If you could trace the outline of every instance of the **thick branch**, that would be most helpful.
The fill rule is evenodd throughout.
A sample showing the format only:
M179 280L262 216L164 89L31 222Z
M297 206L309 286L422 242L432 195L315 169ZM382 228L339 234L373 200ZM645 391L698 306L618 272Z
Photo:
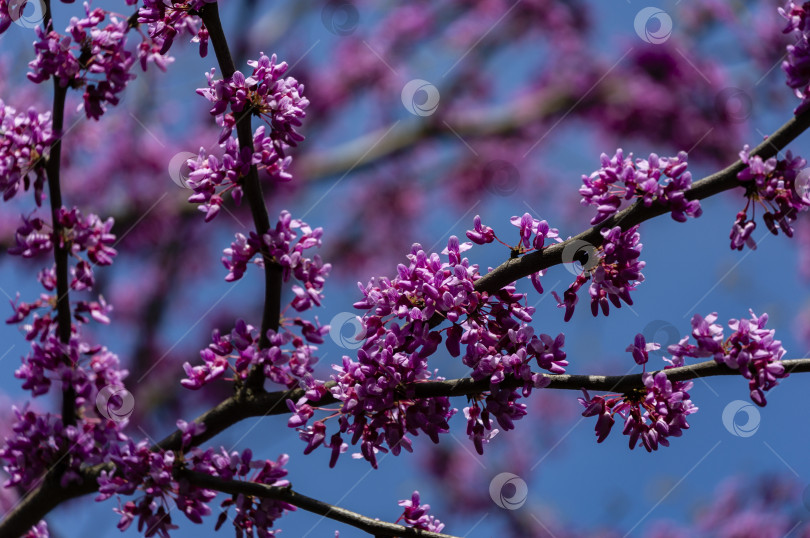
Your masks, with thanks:
M50 480L32 492L0 523L0 536L17 536L23 533L63 501L97 491L96 479L103 470L111 471L110 464L94 466L85 473L83 484L70 486L66 489L61 488L57 482ZM277 415L289 412L284 403L288 398L294 400L303 396L303 389L229 398L198 418L196 422L205 424L207 429L204 433L193 438L192 444L196 446L212 438L234 424L248 417ZM623 393L643 386L641 374L623 376L567 375L546 375L551 381L547 388L554 389L577 390L584 389L597 392L614 392ZM445 381L429 381L413 385L416 397L422 398L443 396L452 397L478 394L490 388L488 380L476 381L469 377ZM713 360L663 371L670 380L684 380L716 376L739 375L739 372L714 361ZM291 498L271 496L327 517L333 516L308 508L343 510L293 493ZM154 446L152 450L178 450L181 445L181 434L177 430ZM781 361L789 373L810 372L810 358ZM500 386L514 388L522 386L523 381L507 377ZM215 482L198 482L194 484L229 493L238 491L214 486ZM311 404L319 406L328 405L336 401L332 396L328 396ZM268 488L268 495L282 495L275 490L288 491L284 488L272 488L253 484L260 488ZM253 495L263 496L265 489L252 491L240 490ZM207 480L219 480L207 475L200 475ZM398 534L381 534L377 534L383 536L395 536ZM353 523L336 518L340 522ZM238 483L235 487L243 487Z
M0 537L14 537L21 536L62 502L97 491L98 486L94 478L91 480L85 479L81 485L73 484L65 488L60 487L59 478L60 473L53 468L45 477L41 485L29 492L4 518L0 524Z
M63 229L58 220L58 214L62 204L60 177L61 165L61 138L63 133L65 104L67 88L60 86L59 80L53 76L54 90L52 128L56 140L51 145L46 167L53 235L56 281L56 301L58 336L62 344L69 345L71 334L71 314L69 296L69 287L68 246L63 239ZM74 425L76 421L75 400L75 390L69 382L63 385L62 404L62 419L65 425ZM69 356L63 355L63 362L69 367L73 368Z
M624 230L668 212L668 208L656 203L646 208L641 202L637 202L597 225L564 242L530 253L518 258L508 260L475 282L476 291L493 293L515 281L562 262L562 251L573 241L583 240L596 247L602 244L603 238L600 233L601 229L619 226ZM793 117L751 152L751 156L759 156L764 160L774 156L810 126L810 110L799 116ZM687 200L703 199L738 186L737 174L744 168L743 162L739 160L726 168L696 182L685 193ZM431 325L436 325L441 322L441 317L431 320Z
M251 482L226 480L199 472L184 470L179 473L192 484L199 487L216 490L233 495L240 494L283 501L307 511L347 524L378 537L400 537L455 538L450 535L416 529L373 519L351 511L305 496L296 492L290 487L275 487Z
M304 395L304 390L299 388L294 390L265 393L244 398L239 404L234 398L229 398L196 420L206 424L206 431L193 439L192 443L196 445L210 439L234 423L249 417L277 415L290 413L285 403L288 398L295 401ZM547 389L575 390L583 389L600 392L624 392L643 387L642 374L618 376L569 374L544 374L550 381ZM479 394L492 388L488 379L474 381L471 377L451 380L419 382L413 385L416 398L467 396ZM670 380L676 381L717 376L740 375L739 371L711 360L704 362L663 370ZM781 361L789 373L810 372L810 358ZM181 432L176 431L156 445L154 449L180 449ZM508 376L499 386L507 388L523 387L523 380ZM336 399L330 394L320 400L308 403L318 407L337 403ZM328 382L327 388L334 386L334 382Z

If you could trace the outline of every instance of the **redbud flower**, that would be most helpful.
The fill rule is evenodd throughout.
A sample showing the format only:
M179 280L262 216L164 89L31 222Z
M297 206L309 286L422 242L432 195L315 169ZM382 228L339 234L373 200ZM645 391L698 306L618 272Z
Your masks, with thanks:
M674 220L684 222L687 217L699 217L702 213L698 200L687 200L684 194L691 186L691 173L687 171L687 152L681 152L675 157L661 157L652 153L648 159L633 159L632 153L625 158L622 150L618 149L612 159L603 153L600 158L602 167L588 176L582 176L583 186L578 190L582 196L582 205L591 205L597 207L597 214L591 221L592 225L598 224L614 214L619 210L622 198L629 200L635 197L641 199L645 206L650 206L655 201L669 209Z
M404 508L403 514L397 520L397 522L404 520L407 525L411 527L423 530L435 532L440 532L446 526L433 516L428 514L431 505L425 504L420 504L420 496L418 491L414 491L410 500L402 500L398 502L398 505Z
M748 208L753 205L753 214L759 204L764 210L763 221L770 232L776 235L780 229L789 237L793 236L792 222L796 220L799 211L806 211L810 205L810 201L802 190L807 186L797 184L798 175L807 163L802 157L794 157L789 150L784 161L773 158L764 161L758 156L750 157L748 144L740 153L740 158L746 166L737 176L746 189L747 202L745 208L737 214L730 236L732 249L742 250L744 244L752 249L756 249L756 241L750 236L757 226L752 217L748 219Z
M21 190L27 190L33 182L35 203L39 206L44 198L43 190L45 179L45 166L47 154L54 137L51 127L50 113L39 114L32 106L25 112L18 113L14 108L7 106L0 99L0 152L0 190L3 194L3 200L9 200Z

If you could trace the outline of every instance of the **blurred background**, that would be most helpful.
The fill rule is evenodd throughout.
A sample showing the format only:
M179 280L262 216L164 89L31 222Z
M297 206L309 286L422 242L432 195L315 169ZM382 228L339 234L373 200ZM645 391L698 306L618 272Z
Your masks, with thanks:
M392 276L414 242L439 253L453 234L462 238L477 214L508 244L519 239L508 218L528 212L570 237L587 228L594 209L579 205L581 178L599 168L599 155L621 148L639 158L687 151L694 180L731 164L745 143L754 146L790 118L797 103L780 67L790 37L782 33L785 23L771 2L581 2L534 0L410 2L229 0L219 6L239 69L262 52L286 61L311 102L301 130L307 139L293 150L293 182L263 186L272 221L283 208L324 232L322 257L333 266L318 319L333 326L320 350L319 377L326 380L343 355L354 354L356 284L377 275ZM582 419L576 392L536 391L528 401L529 415L489 444L483 457L476 455L459 412L439 447L417 438L414 453L381 457L378 471L346 456L330 471L325 449L307 456L285 416L246 420L209 443L271 459L290 453L289 478L298 492L391 522L402 513L396 503L417 489L450 534L462 536L672 536L704 534L722 536L798 536L810 516L806 380L795 374L769 393L765 409L752 407L744 378L697 379L690 395L701 411L689 417L691 429L654 453L629 449L619 425L602 445L596 445L593 419ZM96 123L69 106L63 187L66 204L115 218L119 254L113 266L96 272L100 292L113 307L112 324L95 333L96 340L118 354L130 373L125 383L136 399L129 435L158 440L231 393L225 381L203 394L180 387L183 362L197 363L214 327L228 332L238 318L260 325L262 274L252 265L243 280L227 284L220 258L236 233L249 234L252 223L247 205L232 204L208 225L188 199L176 156L215 149L219 131L196 89L207 85L204 73L216 65L212 52L204 59L184 35L171 50L176 60L165 74L153 69L131 83L121 103ZM731 251L728 238L735 215L746 205L741 188L702 202L703 216L680 225L665 215L641 226L645 280L633 294L634 304L593 319L584 296L571 321L565 324L551 292L562 293L575 278L564 266L552 267L542 281L546 292L539 296L527 282L517 283L537 310L533 324L537 333L565 333L570 374L625 374L639 371L625 349L639 332L667 347L689 332L692 315L718 312L720 322L765 312L791 358L806 357L810 346L810 220L800 216L794 239L770 235L761 222L754 234L757 250ZM0 35L0 98L19 109L48 106L50 85L33 86L25 77L35 34L21 24ZM33 276L49 259L22 260L6 254L20 219L34 209L16 200L0 208L0 292L32 302L41 292ZM114 500L96 504L87 498L62 506L48 518L53 537L119 536ZM0 326L0 385L7 410L29 398L13 375L28 348L16 326ZM278 521L284 536L366 536L351 528L299 511ZM495 243L465 253L483 272L509 258L509 248ZM430 365L447 379L469 375L461 362L439 352ZM214 517L197 527L178 514L176 536L213 535ZM56 28L63 29L80 5L55 5ZM517 509L502 508L489 492L494 481L503 498L526 501ZM808 135L802 135L788 149L808 158ZM124 3L99 2L95 5L131 15ZM38 410L58 409L47 396L33 403ZM723 514L743 514L731 526ZM650 360L653 368L663 367L661 354Z

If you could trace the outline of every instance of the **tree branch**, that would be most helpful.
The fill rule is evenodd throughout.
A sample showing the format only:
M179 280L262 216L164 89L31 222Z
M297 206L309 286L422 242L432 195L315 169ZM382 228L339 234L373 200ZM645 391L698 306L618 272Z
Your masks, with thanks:
M47 177L51 214L56 282L56 301L58 336L61 343L68 346L71 336L71 315L69 293L68 247L63 243L63 230L58 221L58 213L62 206L60 175L61 169L61 140L63 133L67 87L61 87L58 77L54 75L52 79L54 88L52 118L52 131L55 138L49 149L49 155L45 165ZM68 383L63 386L62 401L62 420L65 425L75 425L76 419L75 400L76 396L74 388ZM45 3L45 15L43 19L43 29L47 32L52 25L50 0ZM73 367L70 358L64 354L62 360L69 367Z
M647 207L638 201L597 225L568 240L505 262L476 281L475 286L476 291L493 293L515 281L552 266L562 263L562 254L565 248L574 241L582 240L596 247L602 245L603 239L600 233L601 229L620 226L624 231L645 221L669 212L667 208L657 203ZM810 126L810 110L798 116L793 117L751 152L751 156L759 156L764 160L774 156ZM726 168L694 183L684 194L688 200L701 200L738 186L737 174L746 166L739 160ZM436 326L443 320L435 315L431 320L431 326Z
M112 464L101 464L86 470L82 484L61 488L57 480L46 478L45 483L31 493L0 522L0 536L19 536L63 501L91 493L97 490L96 480L102 470L112 471ZM296 400L305 394L302 388L293 390L249 395L244 393L227 399L194 421L206 425L206 431L192 439L191 444L196 446L214 437L232 425L247 417L278 415L289 412L284 402L288 399ZM548 389L581 390L623 393L643 386L642 374L619 376L581 375L559 375L543 374L551 380ZM430 381L414 384L415 395L419 398L438 397L455 397L478 394L491 388L489 381L463 378L443 381ZM738 371L712 360L662 371L671 379L681 381L715 376L740 375ZM272 496L313 512L333 517L317 510L331 509L343 510L324 503L293 493L294 499ZM181 433L176 431L154 446L152 450L179 450L181 446ZM789 373L810 372L810 358L781 361ZM521 387L525 381L508 376L499 386L510 388ZM193 482L198 485L229 493L238 492L234 489L224 489L210 485L215 483ZM321 406L337 402L331 395L310 404ZM261 488L268 488L268 495L282 495L274 490L286 489L251 484ZM265 490L261 489L247 494L263 496ZM203 474L206 479L221 480ZM382 536L396 536L396 534L378 534ZM334 517L338 521L353 523ZM330 381L327 386L335 385Z
M265 293L259 347L263 349L271 346L267 335L268 330L277 331L280 326L282 282L282 268L272 259L266 246L262 243L260 253L265 263ZM224 77L229 79L236 70L221 23L218 10L218 4L214 2L204 6L200 15L209 32L211 42ZM270 222L259 179L256 165L251 165L248 175L242 179L245 195L249 203L257 234L261 236L270 229ZM251 109L249 108L235 121L240 149L247 148L253 149L253 134L251 124ZM264 377L260 368L254 368L247 380L246 386L250 389L259 391L263 389Z
M381 521L305 496L296 492L290 487L277 487L260 484L253 482L226 480L199 472L187 470L182 470L177 473L195 486L219 491L233 495L239 494L282 501L319 515L347 524L377 537L414 537L437 538L454 538L453 536L441 533L426 531Z
M95 492L99 488L94 476L90 481L86 477L82 484L72 484L63 489L60 484L61 471L52 468L45 476L39 486L27 493L4 517L0 524L0 537L16 537L21 536L60 504L68 500Z
M278 415L290 413L285 403L287 399L295 401L303 396L305 391L299 387L293 390L271 392L248 396L239 401L234 397L227 399L194 421L206 424L206 431L192 439L192 444L197 445L212 438L235 423L249 417ZM584 374L542 374L551 381L546 389L577 390L583 389L600 392L616 392L623 393L644 386L641 373L621 376L590 375ZM469 377L442 381L426 381L413 384L415 398L455 397L479 394L490 389L492 385L488 379L476 380ZM739 371L712 360L699 363L652 372L663 371L671 381L681 381L703 377L740 375ZM156 450L178 450L181 446L181 432L175 431L152 448ZM810 358L781 361L789 373L810 372ZM497 386L511 389L522 387L525 381L509 376ZM329 394L321 399L310 403L315 408L339 402ZM329 388L336 383L328 382L325 386Z

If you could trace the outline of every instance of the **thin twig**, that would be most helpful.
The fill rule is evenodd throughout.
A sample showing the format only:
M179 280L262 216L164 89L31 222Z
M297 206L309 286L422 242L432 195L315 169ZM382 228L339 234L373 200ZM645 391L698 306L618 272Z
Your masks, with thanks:
M192 484L199 487L236 495L241 495L272 499L285 502L310 512L353 526L374 536L397 537L456 538L452 535L415 529L370 518L355 512L350 511L298 493L290 487L269 486L253 482L228 480L195 471L181 470L178 475L186 479Z

